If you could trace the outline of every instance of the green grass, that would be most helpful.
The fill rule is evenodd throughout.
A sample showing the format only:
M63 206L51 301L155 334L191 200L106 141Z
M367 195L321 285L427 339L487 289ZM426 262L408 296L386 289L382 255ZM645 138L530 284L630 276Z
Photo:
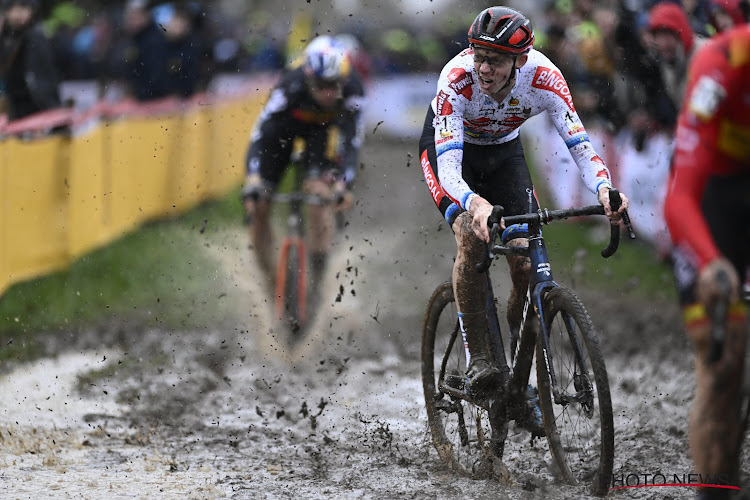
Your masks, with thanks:
M203 327L221 320L223 312L222 296L217 280L212 280L218 271L218 265L200 247L211 244L211 235L231 225L239 225L243 217L237 190L220 200L199 206L178 219L150 223L106 247L97 250L79 259L68 268L54 274L14 285L0 297L0 359L23 359L34 356L37 348L31 340L32 333L74 330L115 321L144 326L159 324L168 327Z
M596 224L556 222L542 229L555 278L577 288L584 287L620 296L626 294L645 299L655 299L676 300L676 292L671 269L668 265L658 259L656 253L650 245L640 240L630 240L624 231L621 235L619 248L614 255L606 259L602 257L600 251L608 245L609 227L601 216Z

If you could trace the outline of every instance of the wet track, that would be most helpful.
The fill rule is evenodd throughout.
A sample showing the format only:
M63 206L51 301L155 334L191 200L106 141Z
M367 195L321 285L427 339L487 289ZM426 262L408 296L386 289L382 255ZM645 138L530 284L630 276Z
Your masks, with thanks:
M455 244L425 188L414 144L380 141L377 132L368 139L356 188L357 203L332 257L321 313L307 338L293 353L282 349L270 319L269 307L258 285L242 227L213 236L207 249L216 260L216 273L235 312L225 326L197 331L122 331L104 338L100 346L90 340L53 358L21 366L0 378L3 403L0 413L0 498L162 498L169 499L248 498L585 498L583 489L558 485L543 457L546 441L531 442L527 434L511 427L505 461L514 484L459 478L441 465L429 439L419 371L419 352L422 316L432 288L449 277ZM615 474L685 474L693 472L687 456L686 420L693 387L690 350L680 331L676 305L610 298L577 289L600 331L612 388L616 433ZM687 488L637 488L610 493L613 498L685 498L694 492Z

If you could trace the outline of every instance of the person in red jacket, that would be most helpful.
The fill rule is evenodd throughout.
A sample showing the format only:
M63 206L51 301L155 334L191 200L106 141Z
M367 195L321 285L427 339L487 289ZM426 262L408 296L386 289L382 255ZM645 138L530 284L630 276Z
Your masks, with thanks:
M739 300L741 277L745 276L750 262L750 95L747 84L750 79L750 26L744 24L712 38L696 52L689 68L687 90L677 125L674 154L665 203L665 218L675 246L674 258L675 274L686 329L695 349L696 393L689 420L689 437L691 453L698 474L709 484L737 484L740 431L740 391L747 335L746 326L747 306ZM719 359L713 362L709 357L712 342L710 313L719 295L719 276L722 272L729 278L731 293L726 336ZM698 493L700 498L727 498L727 488L706 488Z
M685 10L679 5L670 1L663 1L654 5L649 11L645 41L648 49L659 64L659 71L662 81L662 91L670 98L676 115L684 95L687 66L696 47L696 38Z

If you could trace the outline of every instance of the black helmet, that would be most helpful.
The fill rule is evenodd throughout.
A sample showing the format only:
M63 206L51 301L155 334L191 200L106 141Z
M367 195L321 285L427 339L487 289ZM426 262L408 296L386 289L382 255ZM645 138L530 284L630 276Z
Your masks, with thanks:
M486 8L476 17L468 32L469 43L516 55L524 53L529 51L534 41L534 33L529 19L523 14L513 9L501 6Z

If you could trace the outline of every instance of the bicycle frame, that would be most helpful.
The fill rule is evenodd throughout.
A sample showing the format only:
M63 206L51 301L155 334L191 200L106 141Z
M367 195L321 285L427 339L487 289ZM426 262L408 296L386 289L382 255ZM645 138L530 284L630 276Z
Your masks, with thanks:
M576 400L586 392L580 391L573 395L562 394L559 388L552 358L548 354L550 349L549 334L544 315L543 302L545 296L550 290L559 286L554 280L549 259L541 229L542 225L554 220L587 215L604 215L603 207L595 205L580 208L550 211L545 209L534 213L505 217L506 227L516 224L528 224L530 237L528 247L512 247L497 245L491 246L484 262L477 265L477 272L486 271L489 279L489 266L497 254L511 254L529 257L531 265L528 290L530 303L534 308L536 322L528 323L528 307L524 312L520 334L522 343L528 328L535 328L538 334L542 334L544 362L548 368L555 404L567 404L572 400ZM575 348L575 355L582 376L588 378L589 374L584 361L581 357L583 351L571 318L565 318L571 342ZM494 312L490 321L490 331L493 344L497 343L503 350L497 314L493 304L487 304ZM620 227L612 225L609 246L601 251L604 258L613 255L619 244ZM511 389L515 392L519 390L517 380L519 376L513 371L510 382ZM490 237L491 243L496 240L500 225L494 224ZM631 238L635 237L627 217L626 224ZM503 354L501 366L508 367ZM490 284L488 296L494 301ZM511 360L514 361L516 352L511 352ZM516 346L512 344L511 349L515 350Z
M278 318L283 317L285 305L285 289L287 277L287 260L292 249L296 250L298 259L296 272L300 275L297 284L297 292L298 320L303 326L308 316L307 289L307 248L305 240L303 205L328 205L334 201L314 194L307 194L300 191L299 183L297 189L289 193L277 193L272 196L272 201L276 203L286 203L290 206L286 224L287 231L281 243L277 267L275 290L275 312Z

